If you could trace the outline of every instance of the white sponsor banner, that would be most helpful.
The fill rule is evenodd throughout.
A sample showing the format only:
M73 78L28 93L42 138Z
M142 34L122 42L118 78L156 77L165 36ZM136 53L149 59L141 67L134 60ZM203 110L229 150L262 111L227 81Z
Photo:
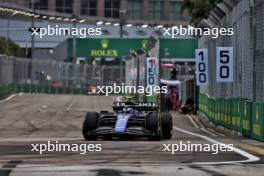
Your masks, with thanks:
M217 47L216 50L216 78L217 82L233 82L233 47Z
M147 70L146 68L147 74L147 86L158 86L159 82L158 84L158 77L159 71L158 64L159 66L158 62L158 58L154 57L147 57L146 62L147 62L146 66L147 64Z
M196 69L196 84L199 86L204 85L208 85L208 53L208 49L196 49L195 52Z

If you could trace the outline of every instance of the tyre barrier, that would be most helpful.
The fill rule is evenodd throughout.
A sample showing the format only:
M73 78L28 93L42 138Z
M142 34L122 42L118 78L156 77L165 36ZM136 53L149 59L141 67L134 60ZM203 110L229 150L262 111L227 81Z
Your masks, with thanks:
M239 98L234 98L228 99L218 98L218 99L210 97L204 93L199 93L199 112L203 114L212 122L216 125L220 125L232 130L240 132L243 136L251 138L262 141L264 141L264 103L251 102L247 100Z

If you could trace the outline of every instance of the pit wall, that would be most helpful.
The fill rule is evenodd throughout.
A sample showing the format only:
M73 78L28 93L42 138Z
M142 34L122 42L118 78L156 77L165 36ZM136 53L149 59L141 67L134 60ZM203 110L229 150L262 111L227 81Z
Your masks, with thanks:
M219 125L235 131L240 132L243 136L257 140L264 141L264 103L258 103L238 98L230 98L226 99L222 98L215 99L217 98L210 97L205 93L199 93L199 112L208 118L212 122L216 125Z

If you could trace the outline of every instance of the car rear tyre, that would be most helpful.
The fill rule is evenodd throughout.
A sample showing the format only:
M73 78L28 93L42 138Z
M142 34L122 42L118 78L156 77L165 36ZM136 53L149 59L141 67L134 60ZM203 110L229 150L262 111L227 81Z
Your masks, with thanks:
M96 112L87 112L86 115L85 119L83 123L82 133L85 140L97 140L98 136L96 135L91 135L90 133L97 128L98 121L99 117L99 114Z
M162 138L165 139L171 139L173 134L173 123L171 114L168 112L162 112L161 115L161 122L162 134Z
M152 134L154 135L149 136L148 139L152 141L157 141L161 140L161 136L159 122L159 117L158 113L151 113L147 116L146 121L146 129L154 133Z

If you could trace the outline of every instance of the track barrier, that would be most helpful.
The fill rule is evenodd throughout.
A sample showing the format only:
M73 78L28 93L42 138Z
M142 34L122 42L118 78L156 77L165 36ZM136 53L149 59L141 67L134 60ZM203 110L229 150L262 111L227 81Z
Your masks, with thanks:
M199 93L199 112L203 114L212 122L216 125L220 125L232 130L240 132L243 136L259 140L264 142L264 103L251 102L247 100L238 98L223 99L223 98L216 99L211 97L204 93Z

